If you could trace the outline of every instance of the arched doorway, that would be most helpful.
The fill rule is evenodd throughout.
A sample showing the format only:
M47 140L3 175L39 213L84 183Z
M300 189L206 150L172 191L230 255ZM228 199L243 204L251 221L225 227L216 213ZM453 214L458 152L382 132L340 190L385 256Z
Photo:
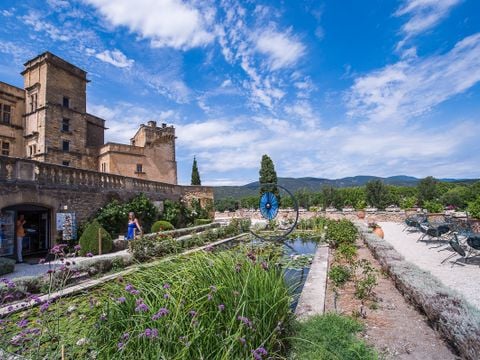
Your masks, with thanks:
M25 222L24 226L25 234L22 245L22 255L25 257L36 257L44 255L48 250L50 246L51 232L51 222L52 212L49 208L33 204L18 204L1 209L0 214L1 241L0 242L0 256L7 256L16 257L17 251L16 227L15 225L17 220L20 215L24 216Z

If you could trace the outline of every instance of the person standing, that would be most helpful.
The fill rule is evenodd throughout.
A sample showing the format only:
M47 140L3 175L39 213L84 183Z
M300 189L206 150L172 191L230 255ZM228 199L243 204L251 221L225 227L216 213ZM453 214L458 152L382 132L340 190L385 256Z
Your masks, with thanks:
M18 263L23 263L23 258L22 254L23 248L23 240L25 236L25 232L24 225L26 222L23 214L19 214L19 216L16 223L16 227L17 247L17 259Z
M129 212L128 217L128 228L127 233L125 239L129 241L131 241L135 239L135 232L138 228L140 234L142 234L142 230L138 220L135 216L134 212ZM129 243L129 248L131 251L131 243Z

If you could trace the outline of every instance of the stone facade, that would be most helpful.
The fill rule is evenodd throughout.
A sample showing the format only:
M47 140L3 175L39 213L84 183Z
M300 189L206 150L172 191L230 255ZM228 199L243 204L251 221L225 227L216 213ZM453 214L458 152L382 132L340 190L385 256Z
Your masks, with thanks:
M50 220L51 238L55 239L57 234L55 228L55 213L65 209L75 212L78 223L82 223L97 212L100 208L112 200L127 201L142 192L151 200L155 202L162 202L167 199L176 201L181 200L189 201L193 198L197 198L204 204L213 202L213 188L201 186L182 186L114 175L62 166L29 160L23 160L4 156L0 156L0 210L19 204L28 204L45 207L50 213Z
M151 121L146 125L142 125L133 138L130 145L122 144L104 143L105 120L87 113L86 98L87 72L48 52L46 52L26 62L22 74L24 78L24 90L19 88L0 82L0 149L3 155L18 157L76 168L106 172L148 180L177 184L177 171L175 155L175 131L172 125L157 127L155 122Z

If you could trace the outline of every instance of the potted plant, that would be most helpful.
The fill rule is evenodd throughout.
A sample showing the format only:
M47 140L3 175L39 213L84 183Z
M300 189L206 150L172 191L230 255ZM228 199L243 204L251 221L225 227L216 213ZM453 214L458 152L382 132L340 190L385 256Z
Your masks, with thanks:
M366 201L364 200L359 200L356 205L357 213L357 217L360 219L364 219L365 217L365 213Z
M384 237L384 232L382 228L376 223L374 222L370 222L368 225L368 226L372 231L374 233L379 237L383 239Z

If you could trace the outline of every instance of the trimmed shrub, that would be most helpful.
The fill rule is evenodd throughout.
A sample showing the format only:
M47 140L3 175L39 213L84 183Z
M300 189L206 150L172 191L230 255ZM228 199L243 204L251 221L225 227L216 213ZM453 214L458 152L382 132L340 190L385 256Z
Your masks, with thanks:
M194 221L194 225L196 226L209 224L212 223L212 219L195 219Z
M355 226L351 221L344 219L336 221L329 221L326 231L326 239L335 247L341 244L354 244L357 237L358 232Z
M98 245L99 230L101 232L102 242L102 253L106 253L111 252L113 246L113 242L111 237L109 233L102 227L98 221L94 220L94 221L87 225L82 235L79 240L79 243L81 247L80 255L84 256L89 253L97 256L99 252Z
M174 226L169 222L164 220L158 220L152 225L151 230L152 233L156 233L160 231L165 231L174 230Z
M440 203L433 201L425 201L423 205L424 208L430 213L439 213L443 211L444 210L444 206Z
M0 258L0 275L2 275L10 273L14 271L15 264L15 260L7 258Z

